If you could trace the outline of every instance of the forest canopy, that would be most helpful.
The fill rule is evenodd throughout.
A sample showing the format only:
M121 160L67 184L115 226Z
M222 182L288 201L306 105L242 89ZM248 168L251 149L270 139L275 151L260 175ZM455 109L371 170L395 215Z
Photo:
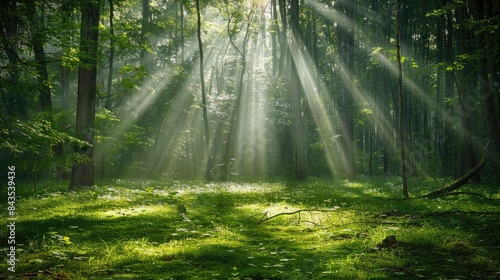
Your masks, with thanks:
M28 0L24 1L2 1L0 8L0 90L1 98L0 147L1 169L15 165L19 176L29 179L51 178L70 179L71 186L94 185L94 177L203 178L211 180L281 177L303 179L309 176L338 176L354 178L359 174L458 178L477 166L484 153L487 164L482 173L473 174L473 180L500 175L500 2L491 0L468 1L458 0L409 1L359 0L355 1L289 0L188 1L180 0L117 0L47 1Z

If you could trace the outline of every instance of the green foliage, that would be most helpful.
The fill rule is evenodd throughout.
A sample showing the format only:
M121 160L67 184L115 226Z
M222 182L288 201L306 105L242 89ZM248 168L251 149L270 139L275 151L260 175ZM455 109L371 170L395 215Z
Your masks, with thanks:
M151 146L153 142L146 132L146 129L136 125L130 125L125 121L120 119L112 112L106 109L101 108L96 112L95 135L97 147L96 158L106 157L106 163L101 162L98 164L105 164L110 170L108 175L115 175L127 173L128 170L130 175L141 173L144 171L140 165L142 164L135 159L135 155L140 151L143 151ZM117 128L123 128L118 131Z
M448 3L442 7L437 9L433 9L433 11L429 12L427 12L426 17L441 17L453 11L467 6L467 1L463 0L453 0Z
M70 146L74 145L85 146L90 144L73 136L69 133L61 128L60 124L68 112L55 110L51 112L40 113L32 119L28 121L22 121L18 119L7 118L3 117L0 126L0 149L2 157L2 161L14 165L20 170L35 172L45 171L50 167L56 166L61 166L65 169L69 168L74 161L78 162L85 161L86 157L80 156L70 153L65 158L56 158L52 148L57 145Z
M140 82L147 74L147 72L144 66L134 67L135 66L125 65L122 68L117 71L118 73L123 75L123 77L121 81L122 87L124 90L136 88L137 89Z

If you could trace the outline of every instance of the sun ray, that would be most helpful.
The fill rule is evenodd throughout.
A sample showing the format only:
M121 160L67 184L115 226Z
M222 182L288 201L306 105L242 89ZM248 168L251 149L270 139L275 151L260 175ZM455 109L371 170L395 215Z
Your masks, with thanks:
M333 100L327 95L320 96L319 86L315 81L314 75L318 75L314 66L314 63L307 51L299 51L305 49L302 47L291 48L291 54L294 58L299 69L303 70L299 77L309 107L317 127L325 154L332 175L336 169L335 158L339 156L342 165L346 165L346 155L341 151L337 154L330 143L334 143L339 136L339 132L334 127L325 107L325 103L333 103ZM297 41L291 45L298 46L303 46L303 42L296 38L291 39Z

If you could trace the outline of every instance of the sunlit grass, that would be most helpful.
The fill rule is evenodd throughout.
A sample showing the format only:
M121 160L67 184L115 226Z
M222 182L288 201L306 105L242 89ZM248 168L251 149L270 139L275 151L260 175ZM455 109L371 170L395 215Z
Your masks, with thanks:
M19 257L18 274L38 273L41 280L45 271L75 279L105 279L109 278L172 279L186 278L219 279L282 279L397 278L424 279L476 277L493 280L499 274L496 254L499 228L494 214L468 214L459 212L496 212L498 207L498 191L491 184L465 186L463 191L480 192L485 196L460 195L431 200L395 200L399 195L397 178L375 178L354 181L344 180L309 179L304 182L295 184L234 182L216 183L165 180L161 181L115 180L77 191L66 191L66 184L44 182L35 195L28 185L19 185L18 219L16 223L16 234ZM410 180L415 192L424 192L436 187L435 183L416 180ZM395 235L400 243L396 248L377 248L382 240L389 235ZM262 222L273 215L306 209L299 214L284 215ZM178 215L177 204L186 205L187 216ZM402 215L380 215L385 212L396 210ZM1 269L6 272L6 264L2 263ZM5 236L6 232L3 228L0 236Z

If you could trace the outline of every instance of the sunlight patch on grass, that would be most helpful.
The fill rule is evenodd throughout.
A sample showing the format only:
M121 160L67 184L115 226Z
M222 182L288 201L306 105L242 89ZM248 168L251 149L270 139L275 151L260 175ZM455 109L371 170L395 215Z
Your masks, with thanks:
M138 206L131 208L130 207L124 208L117 208L110 210L95 212L93 213L91 212L88 214L102 218L115 218L125 216L130 216L153 215L151 214L160 215L169 215L173 216L178 214L173 207L165 207L161 205L155 206Z

